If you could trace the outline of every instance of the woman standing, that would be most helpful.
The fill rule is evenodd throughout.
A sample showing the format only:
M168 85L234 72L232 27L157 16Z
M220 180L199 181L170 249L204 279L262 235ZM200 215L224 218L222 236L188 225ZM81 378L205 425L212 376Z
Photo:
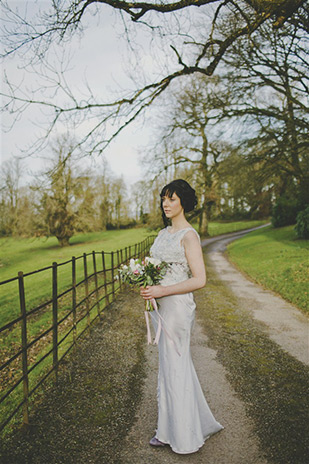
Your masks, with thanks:
M198 234L190 225L185 217L185 213L193 210L197 203L195 192L185 180L178 179L165 186L161 193L161 202L162 216L166 227L160 231L150 251L152 257L168 262L170 266L160 285L146 287L141 289L141 294L144 299L158 298L159 306L159 311L164 321L159 343L158 407L158 421L156 434L149 443L154 446L162 446L169 444L174 452L181 454L187 454L196 452L210 436L224 428L220 423L216 421L204 397L190 354L190 336L195 314L195 306L192 291L204 287L206 280L205 268ZM157 327L157 316L156 312L151 312L153 324ZM172 226L167 226L169 219Z

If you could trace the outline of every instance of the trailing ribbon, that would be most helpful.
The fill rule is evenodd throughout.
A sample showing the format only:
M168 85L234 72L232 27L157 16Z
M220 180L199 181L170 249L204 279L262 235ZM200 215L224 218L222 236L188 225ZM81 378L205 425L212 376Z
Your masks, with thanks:
M161 323L165 322L163 318L158 311L156 300L153 297L150 301L152 306L158 317L158 325L155 337L153 344L154 344L158 345L161 333L161 329L162 330L164 331L166 336L171 340L175 348L178 355L181 356L178 350L175 342L171 336L168 332L166 328L166 323L165 326ZM147 310L145 311L145 315L147 330L147 336L148 344L151 344L152 342L150 327L149 318L149 311Z

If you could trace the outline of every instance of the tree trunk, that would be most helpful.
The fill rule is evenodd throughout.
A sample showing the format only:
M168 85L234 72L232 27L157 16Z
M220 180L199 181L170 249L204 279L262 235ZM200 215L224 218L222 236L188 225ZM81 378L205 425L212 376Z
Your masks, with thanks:
M70 245L69 240L69 238L57 237L59 244L62 247L68 246Z
M206 237L209 236L208 225L207 210L207 206L206 199L205 199L203 204L202 211L200 218L199 229L199 233L202 237Z
M200 217L199 230L199 234L203 237L209 236L208 225L207 197L208 173L208 166L207 162L208 150L208 142L207 137L205 131L205 125L202 125L200 129L201 136L203 141L202 149L201 168L202 175L203 181L203 197L202 212Z

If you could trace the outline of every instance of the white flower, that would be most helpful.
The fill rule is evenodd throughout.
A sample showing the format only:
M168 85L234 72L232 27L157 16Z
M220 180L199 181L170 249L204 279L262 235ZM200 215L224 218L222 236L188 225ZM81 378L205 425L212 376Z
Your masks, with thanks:
M145 263L147 264L149 263L155 265L153 266L158 266L161 262L160 260L150 257L146 257L145 259Z
M137 270L139 270L140 266L138 263L135 262L138 260L135 260L132 258L131 257L129 265L132 271L133 272Z

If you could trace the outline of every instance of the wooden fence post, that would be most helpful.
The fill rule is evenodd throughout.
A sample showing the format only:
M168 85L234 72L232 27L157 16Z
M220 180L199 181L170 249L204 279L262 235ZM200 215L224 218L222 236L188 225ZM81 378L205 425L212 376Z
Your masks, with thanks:
M125 248L125 263L127 263L128 257L128 251L126 246Z
M121 263L120 252L121 254L120 250L117 250L117 267L118 269ZM122 283L120 278L119 280L119 288L121 288ZM119 277L119 272L118 275Z
M28 371L27 348L27 324L26 307L25 300L24 281L23 272L18 272L19 290L20 307L22 318L21 324L22 344L22 360L23 382L23 396L24 400L23 409L23 423L27 425L29 424L29 386Z
M84 277L85 283L84 281L85 287L86 305L87 316L87 320L88 328L90 328L90 320L89 301L89 290L88 281L87 262L87 256L85 252L83 255L84 273Z
M73 342L75 346L76 344L77 333L76 314L76 259L73 255L72 260L72 305L73 325Z
M53 261L52 268L52 303L53 325L53 368L55 371L55 379L58 383L58 296L57 267L57 263Z
M105 298L105 306L109 305L109 298L107 284L106 266L105 259L105 254L103 250L102 253L102 260L103 276L104 280Z
M134 251L134 258L138 257L137 256L137 245L135 242Z
M111 273L112 287L112 291L113 301L115 298L115 293L114 276L114 253L112 250L111 255Z
M93 259L94 278L95 282L95 288L97 303L97 310L99 317L100 315L100 306L99 299L98 284L97 273L96 262L95 251L92 251Z

